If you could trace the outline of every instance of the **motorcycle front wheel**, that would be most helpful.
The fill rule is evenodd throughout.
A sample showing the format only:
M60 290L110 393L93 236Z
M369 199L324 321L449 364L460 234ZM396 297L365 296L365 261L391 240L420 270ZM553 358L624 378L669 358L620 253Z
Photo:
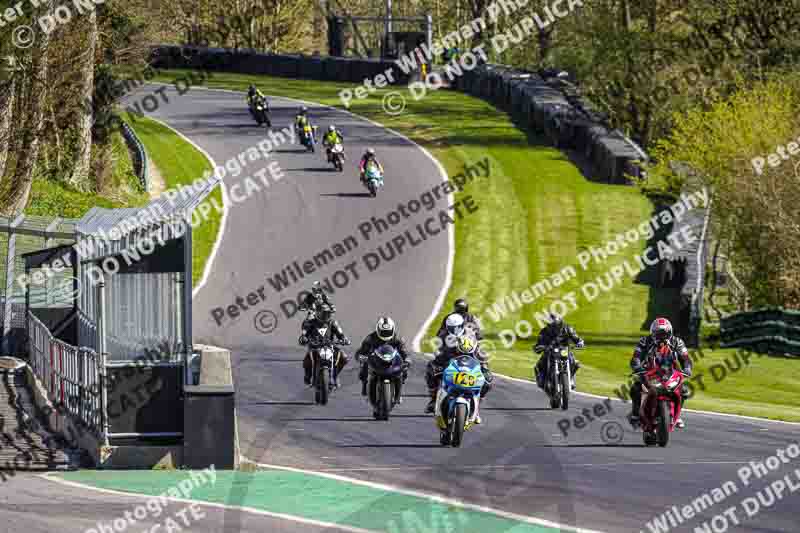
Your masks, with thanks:
M568 409L571 386L569 379L566 373L562 373L560 376L561 388L561 407L563 411Z
M451 433L451 447L460 447L462 443L466 421L466 405L462 403L456 404L455 415L453 418L453 425Z
M658 410L659 410L658 416L659 416L657 429L658 437L658 444L661 448L667 446L669 439L669 429L671 426L671 414L670 407L667 401L663 400L659 402Z
M319 403L322 405L326 405L328 401L330 378L329 372L327 368L321 367L320 372L317 382L319 397Z
M379 406L379 410L382 420L389 420L389 416L391 409L391 404L393 396L391 381L390 383L385 381L381 383L381 396Z

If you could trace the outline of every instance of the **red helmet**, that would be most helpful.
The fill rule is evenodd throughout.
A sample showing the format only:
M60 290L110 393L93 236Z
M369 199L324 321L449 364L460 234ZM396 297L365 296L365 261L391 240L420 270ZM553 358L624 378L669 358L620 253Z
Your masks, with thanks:
M672 339L673 333L672 323L665 318L656 318L652 323L650 327L650 334L653 340L660 342L666 342Z

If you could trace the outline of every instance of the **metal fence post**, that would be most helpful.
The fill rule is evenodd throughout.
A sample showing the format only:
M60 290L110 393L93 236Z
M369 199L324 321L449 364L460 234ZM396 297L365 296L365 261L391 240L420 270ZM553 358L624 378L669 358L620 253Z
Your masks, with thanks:
M109 446L108 433L109 435L109 425L107 407L107 367L106 338L106 317L105 272L100 268L100 277L98 285L98 307L97 311L98 319L97 327L98 333L98 360L100 381L101 397L101 403L100 407L101 413L102 435L104 446Z
M183 358L185 374L188 378L189 366L192 353L192 227L189 220L183 218L183 223L187 225L183 236L184 242L184 265L182 293L182 307L183 311L182 315L183 323L182 332L184 348ZM191 380L186 379L186 383L191 383Z

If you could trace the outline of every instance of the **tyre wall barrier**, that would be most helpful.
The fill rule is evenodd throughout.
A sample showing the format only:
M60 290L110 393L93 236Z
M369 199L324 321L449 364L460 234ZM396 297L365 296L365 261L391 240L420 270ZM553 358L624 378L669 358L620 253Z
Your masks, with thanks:
M151 50L151 63L154 68L182 68L226 72L330 81L349 82L361 84L392 67L396 84L406 84L410 76L405 74L391 61L375 59L362 59L339 57L309 56L298 54L276 54L262 53L249 50L237 50L217 48L207 48L171 45L158 45Z
M535 73L502 65L483 64L453 80L451 85L458 90L487 100L510 114L516 123L543 136L556 147L574 149L585 157L591 168L594 179L605 183L620 184L629 183L629 176L642 176L641 165L649 159L644 150L618 130L609 127L607 117L600 113L581 95L578 87L567 77L559 76L557 71Z
M788 310L781 308L765 308L734 314L721 319L720 326L721 343L722 347L747 347L759 353L782 354L796 356L800 356L800 311Z

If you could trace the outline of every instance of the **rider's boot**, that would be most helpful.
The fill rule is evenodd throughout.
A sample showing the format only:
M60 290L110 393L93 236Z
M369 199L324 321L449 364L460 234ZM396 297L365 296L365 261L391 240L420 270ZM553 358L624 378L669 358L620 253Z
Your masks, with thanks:
M362 389L361 393L363 397L367 395L367 368L366 364L362 364L361 369L359 374L359 378L362 383Z
M631 412L628 417L630 424L635 427L638 427L639 423L639 416L641 404L641 394L631 394L632 406Z
M431 392L431 398L429 402L426 407L425 412L429 414L431 414L435 412L435 408L437 392L436 390L435 390Z
M573 370L571 377L571 387L574 391L576 388L576 375L581 366L580 362L576 359L574 359L574 363Z
M474 424L478 425L482 423L482 420L480 416L480 401L479 401L477 402L476 403L476 412L474 420Z

